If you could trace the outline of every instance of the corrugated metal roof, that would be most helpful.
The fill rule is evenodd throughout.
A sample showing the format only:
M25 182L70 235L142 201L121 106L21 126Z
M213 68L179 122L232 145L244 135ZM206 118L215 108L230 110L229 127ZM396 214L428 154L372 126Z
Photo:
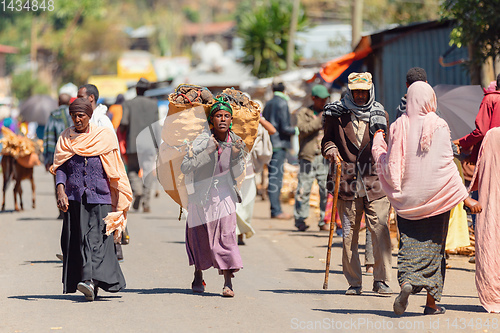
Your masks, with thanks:
M409 27L398 28L372 35L372 44L383 43L395 38L401 37L374 51L372 62L369 66L374 76L376 99L384 105L390 116L391 122L395 120L396 109L402 96L406 93L406 72L413 67L421 67L426 70L429 84L433 86L441 84L466 85L470 84L470 77L464 66L458 65L451 67L442 67L439 63L439 57L449 49L449 35L452 29L451 22L430 22L426 24L420 24ZM445 60L450 61L468 57L467 47L454 50ZM416 30L411 32L412 28Z

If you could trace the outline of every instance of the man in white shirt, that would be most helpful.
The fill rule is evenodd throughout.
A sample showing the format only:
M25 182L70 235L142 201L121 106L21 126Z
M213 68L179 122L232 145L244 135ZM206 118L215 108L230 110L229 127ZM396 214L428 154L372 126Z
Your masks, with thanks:
M87 98L91 102L93 110L93 114L89 122L98 126L102 126L111 128L115 132L113 125L110 119L107 115L107 108L105 105L101 104L98 105L96 104L99 97L99 93L97 87L92 84L86 84L79 87L77 98Z

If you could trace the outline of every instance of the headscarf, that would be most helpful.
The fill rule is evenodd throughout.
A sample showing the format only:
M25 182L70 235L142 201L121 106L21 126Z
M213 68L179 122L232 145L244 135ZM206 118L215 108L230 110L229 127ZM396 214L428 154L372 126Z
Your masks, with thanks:
M215 98L217 97L214 98L215 102L211 107L210 112L208 117L208 121L210 125L213 125L211 118L217 111L223 110L228 112L232 115L233 115L233 111L231 105L227 102L222 99L222 97L220 98ZM232 127L232 124L231 122L229 129L233 128Z
M69 112L82 112L86 113L89 117L90 118L92 117L93 111L92 105L88 99L86 98L76 98L69 106Z
M370 116L371 111L385 111L384 106L375 100L374 85L372 84L370 89L368 102L365 104L360 106L354 103L353 95L351 90L349 88L342 100L331 103L326 104L324 108L324 115L338 117L345 113L352 112L360 120L367 122L369 122Z
M215 101L210 110L209 118L210 117L212 117L215 112L220 110L224 110L228 112L232 115L233 115L233 111L231 106L230 103L229 103L225 101L221 98L214 98L216 102Z
M121 237L121 232L125 230L127 219L127 212L132 201L132 192L125 168L118 152L118 145L114 131L107 127L100 127L90 123L88 133L79 133L75 131L74 126L70 127L63 131L57 142L54 158L54 163L50 169L51 173L55 175L57 168L75 155L86 156L99 156L109 181L111 189L112 211L103 219L106 223L106 235L110 235L114 230L119 231L114 234L115 241Z
M389 147L385 142L381 134L374 137L372 152L383 190L400 216L412 220L420 219L441 214L449 210L467 197L467 192L463 184L453 159L453 154L450 143L449 127L446 122L435 114L437 102L435 94L431 86L424 82L414 82L409 88L407 96L407 111L390 126Z

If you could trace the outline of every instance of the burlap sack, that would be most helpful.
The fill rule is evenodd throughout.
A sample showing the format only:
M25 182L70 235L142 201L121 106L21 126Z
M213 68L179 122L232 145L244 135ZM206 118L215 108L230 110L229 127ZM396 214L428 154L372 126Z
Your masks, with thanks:
M185 144L191 142L208 126L207 115L210 109L210 105L195 103L193 105L187 104L178 104L174 102L169 102L169 110L162 129L162 140L171 146L176 146ZM169 99L173 94L169 95Z
M168 115L172 115L190 108L201 107L205 110L205 114L207 118L210 110L211 104L192 103L190 104L177 103L175 100L177 96L177 94L175 93L171 93L168 98L169 102L169 104L168 109L169 107Z
M177 149L170 147L167 144L163 143L160 147L157 162L157 171L158 179L167 194L178 204L182 207L187 208L188 196L185 185L184 180L185 175L181 171L180 167L185 156L186 152L177 150Z
M211 106L197 103L189 104L180 104L173 102L174 94L169 95L169 111L163 125L161 136L163 141L159 149L157 164L158 179L165 191L176 203L187 209L187 203L188 197L184 181L185 176L181 171L180 167L189 146L204 129L208 129L207 115Z
M231 103L231 107L233 108L233 124L232 128L233 132L243 139L247 147L247 151L251 151L258 133L258 128L261 110L259 104L253 101L250 101L253 107L253 110Z

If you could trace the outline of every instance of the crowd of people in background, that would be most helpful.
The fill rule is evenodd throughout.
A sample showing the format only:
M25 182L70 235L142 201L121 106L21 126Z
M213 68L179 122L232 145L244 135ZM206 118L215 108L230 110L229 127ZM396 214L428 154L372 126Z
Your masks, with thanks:
M328 194L333 194L335 183L334 165L341 164L337 211L341 224L343 273L348 283L346 295L362 295L362 265L358 253L359 236L363 221L366 225L366 272L373 275L373 292L385 297L394 293L387 283L391 280L391 263L390 210L394 208L399 234L398 269L397 278L401 289L393 304L393 311L400 316L406 311L410 295L425 289L427 296L424 314L442 314L447 309L435 303L441 300L446 268L445 245L454 210L463 206L473 215L478 214L475 230L476 244L476 284L482 305L490 312L500 312L500 286L491 276L497 275L500 234L496 225L500 184L494 170L499 167L500 113L500 74L493 89L486 91L477 116L474 131L452 142L448 124L440 117L435 93L429 83L424 69L416 67L409 70L406 77L407 94L403 96L396 112L396 121L389 127L389 114L375 98L375 88L371 73L351 73L348 78L347 89L341 99L332 101L329 89L323 84L314 84L309 89L310 100L298 110L290 110L285 82L276 78L272 84L273 97L262 108L257 137L252 151L245 153L245 144L231 129L233 110L229 103L219 99L211 106L208 118L210 127L197 137L182 162L181 169L194 186L190 192L186 225L186 248L190 265L194 265L193 293L204 293L203 271L214 266L224 278L222 297L234 297L232 278L243 265L238 247L256 233L251 223L257 190L255 177L267 169L270 219L294 221L296 231L305 232L311 227L305 221L316 218L319 231L329 231L331 226L325 221ZM120 244L128 243L126 224L128 209L151 213L151 194L155 175L143 170L154 170L158 146L155 138L160 130L157 101L144 96L151 83L141 78L136 84L136 97L128 101L120 94L109 108L99 102L99 89L92 83L60 91L57 109L51 112L43 132L43 159L46 170L53 174L59 219L63 219L61 239L64 293L82 292L88 301L96 299L99 288L111 292L121 291L126 284L118 262L124 259ZM281 196L285 164L294 136L299 138L297 186L292 216L283 210ZM315 179L319 190L319 216L310 212L310 197ZM136 137L148 128L155 144L142 144ZM1 125L19 132L15 119L5 118ZM470 165L468 188L464 185L461 165ZM245 178L239 191L235 179L244 173ZM24 125L23 134L28 135L28 126ZM329 218L335 223L335 213Z

